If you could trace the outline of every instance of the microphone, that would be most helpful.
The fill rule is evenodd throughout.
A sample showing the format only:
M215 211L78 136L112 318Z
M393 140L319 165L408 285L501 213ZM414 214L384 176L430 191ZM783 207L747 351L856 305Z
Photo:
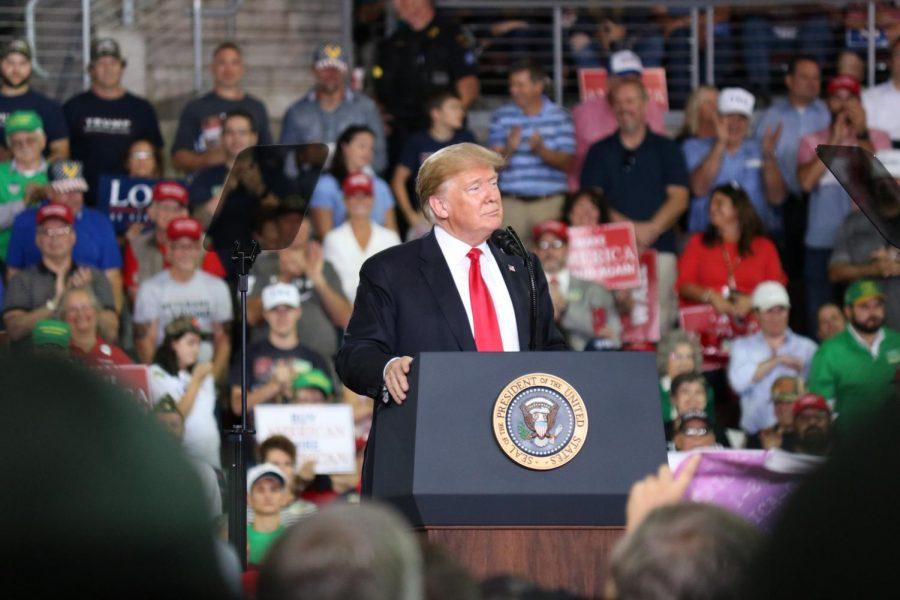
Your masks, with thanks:
M536 278L534 266L531 256L515 231L510 225L503 229L495 230L491 235L490 239L502 252L510 256L516 256L524 260L529 280L529 313L530 331L529 350L534 351L536 347L537 303Z
M491 241L504 253L511 256L517 256L527 261L530 257L521 240L511 226L506 227L508 228L495 230L491 235Z

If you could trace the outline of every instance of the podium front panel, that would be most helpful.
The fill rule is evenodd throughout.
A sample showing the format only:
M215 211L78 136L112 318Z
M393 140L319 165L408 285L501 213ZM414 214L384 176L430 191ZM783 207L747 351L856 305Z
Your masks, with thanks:
M396 505L417 525L499 525L516 526L567 525L604 526L624 524L624 505L631 485L666 462L666 448L661 417L655 358L651 353L611 352L449 353L423 353L413 362L409 399L401 406L393 405L379 410L375 445L373 495ZM500 392L514 379L532 373L546 373L562 379L578 391L587 409L588 432L577 455L564 465L551 470L534 470L518 465L501 450L492 427L494 406Z

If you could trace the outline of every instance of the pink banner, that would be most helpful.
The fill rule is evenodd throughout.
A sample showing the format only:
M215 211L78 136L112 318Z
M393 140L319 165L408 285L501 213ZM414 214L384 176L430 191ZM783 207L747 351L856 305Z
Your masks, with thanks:
M651 249L644 252L639 258L640 274L640 283L638 287L632 290L633 307L630 314L621 316L622 331L621 336L623 346L627 349L646 349L660 340L658 279L656 265L656 251Z
M788 453L781 450L721 450L717 451L704 451L698 468L685 494L684 499L699 502L711 503L736 513L766 531L770 529L779 511L802 480L803 476L822 462L821 458ZM678 472L678 467L691 453L672 453L670 457L670 466Z
M578 69L579 91L580 101L582 102L600 97L605 97L608 87L608 75L605 68L584 68ZM647 91L650 101L661 105L665 112L669 106L668 100L666 76L665 69L661 67L652 67L643 69L642 81Z
M641 282L640 264L638 259L634 226L630 221L593 226L575 227L569 228L569 249L567 266L572 276L580 279L598 282L608 289L629 289L638 287Z

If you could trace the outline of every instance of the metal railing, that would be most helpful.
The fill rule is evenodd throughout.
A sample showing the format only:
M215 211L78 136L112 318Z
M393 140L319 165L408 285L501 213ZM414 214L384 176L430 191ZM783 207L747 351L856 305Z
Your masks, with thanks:
M479 53L480 78L487 96L505 94L506 67L517 58L527 58L541 63L551 75L553 97L560 103L575 90L576 53L570 43L580 24L573 16L591 23L591 13L616 12L625 15L650 12L660 7L683 18L686 24L678 32L677 45L666 32L664 54L669 84L687 92L701 84L731 84L754 80L746 63L753 55L742 44L752 38L762 21L782 31L796 31L809 21L826 19L829 11L846 14L853 5L861 5L865 14L865 28L853 30L857 50L862 50L865 67L863 78L872 86L879 72L878 53L880 43L876 18L883 2L852 3L848 2L797 0L787 3L774 0L671 0L665 3L647 0L436 0L437 7L444 13L453 16L474 35ZM778 51L776 47L763 49L779 59L766 67L769 73L762 72L757 60L753 60L752 73L771 83L777 93L781 74L790 54ZM635 18L628 25L638 39L645 33L663 37L652 19ZM495 35L497 23L516 20L526 20L527 27ZM842 45L823 40L815 51L832 56L842 49ZM846 33L849 40L849 29L841 32L842 24L827 22L835 41L840 33ZM385 22L388 31L394 19L389 10ZM598 36L588 30L588 40L595 43ZM790 16L791 11L799 12L802 16ZM595 32L600 25L593 21Z

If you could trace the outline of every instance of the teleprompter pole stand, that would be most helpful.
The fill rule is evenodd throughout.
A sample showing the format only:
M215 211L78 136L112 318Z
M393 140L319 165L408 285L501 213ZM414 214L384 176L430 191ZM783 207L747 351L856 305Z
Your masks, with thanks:
M234 242L231 259L237 268L241 315L241 339L240 362L241 384L241 422L227 431L227 436L231 460L229 476L229 539L237 551L243 570L247 569L247 529L245 441L256 432L248 429L247 418L247 300L249 272L260 251L259 243L254 239L246 251L238 240Z

